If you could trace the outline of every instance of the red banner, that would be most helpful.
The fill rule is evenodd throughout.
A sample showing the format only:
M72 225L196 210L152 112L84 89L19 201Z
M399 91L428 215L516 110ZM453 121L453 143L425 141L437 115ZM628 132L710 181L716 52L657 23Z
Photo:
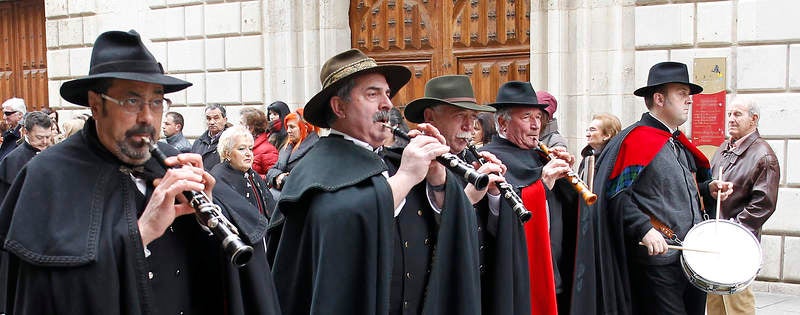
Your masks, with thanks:
M721 91L713 94L699 94L693 95L693 99L691 123L691 135L692 143L697 146L704 145L709 145L718 146L725 140L725 124L726 120L725 113L726 90Z

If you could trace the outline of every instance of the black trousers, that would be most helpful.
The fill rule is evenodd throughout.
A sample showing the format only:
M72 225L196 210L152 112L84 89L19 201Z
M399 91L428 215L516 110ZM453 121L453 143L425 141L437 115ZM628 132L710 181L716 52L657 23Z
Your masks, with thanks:
M671 264L658 266L633 263L631 270L631 290L633 301L634 314L651 314L655 315L670 314L702 315L705 313L706 293L693 286L686 277L679 261Z

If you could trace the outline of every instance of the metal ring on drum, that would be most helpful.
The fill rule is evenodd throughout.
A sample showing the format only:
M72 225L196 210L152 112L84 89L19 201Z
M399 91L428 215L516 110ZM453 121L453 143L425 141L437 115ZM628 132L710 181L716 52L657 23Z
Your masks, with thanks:
M762 254L759 242L751 232L740 224L731 221L721 220L708 220L695 225L687 234L683 241L683 246L689 248L696 248L716 251L718 253L712 253L693 251L682 251L681 262L684 271L690 282L702 291L712 294L724 295L736 293L746 288L756 277L762 265Z

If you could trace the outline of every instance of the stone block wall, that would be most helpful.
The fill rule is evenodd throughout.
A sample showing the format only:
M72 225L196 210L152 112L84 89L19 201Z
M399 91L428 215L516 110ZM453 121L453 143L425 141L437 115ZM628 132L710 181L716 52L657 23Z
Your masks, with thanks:
M222 103L228 108L229 122L237 124L240 107L257 106L262 108L276 100L286 101L293 108L300 107L320 89L318 74L322 63L331 56L350 47L348 21L348 2L335 0L312 2L297 0L263 1L259 0L227 1L221 0L45 0L50 87L50 106L59 110L63 120L87 111L86 108L67 103L61 99L58 90L62 82L87 75L93 42L100 33L110 30L123 30L136 29L142 36L149 49L170 75L192 82L195 86L167 96L173 100L172 110L183 113L186 123L184 133L189 137L196 137L205 130L203 107L209 103Z

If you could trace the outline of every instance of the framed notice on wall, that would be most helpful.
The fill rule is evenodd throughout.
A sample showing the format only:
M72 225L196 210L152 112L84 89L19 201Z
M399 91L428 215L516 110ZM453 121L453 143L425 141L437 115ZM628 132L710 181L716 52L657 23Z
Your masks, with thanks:
M691 140L697 146L712 146L700 149L706 153L709 149L711 153L725 140L726 76L726 58L721 58L698 58L694 59L693 76L693 82L703 87L703 92L693 96L693 100L691 120Z

